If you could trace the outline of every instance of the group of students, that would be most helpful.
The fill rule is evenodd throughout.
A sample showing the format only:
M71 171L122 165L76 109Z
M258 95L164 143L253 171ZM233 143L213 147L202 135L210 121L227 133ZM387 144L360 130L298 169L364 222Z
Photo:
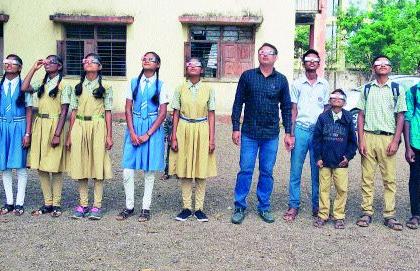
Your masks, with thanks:
M283 217L286 221L294 221L299 211L302 168L308 150L311 158L312 204L315 227L322 227L332 218L336 229L343 229L348 185L348 163L355 156L357 148L362 156L362 215L356 224L366 228L372 221L373 207L373 180L376 167L380 167L384 183L384 224L393 230L402 230L402 225L395 217L396 165L396 152L405 125L406 157L410 165L410 197L412 216L406 225L415 230L420 221L419 141L420 115L418 108L419 84L408 91L406 100L403 90L399 96L399 86L388 79L392 64L386 56L378 56L371 66L377 80L366 86L359 101L358 134L357 138L350 113L343 109L347 98L344 91L337 89L330 93L328 83L316 74L321 59L317 51L310 49L302 58L306 76L293 82L290 93L286 77L273 69L278 54L275 46L265 43L258 50L259 67L244 72L239 81L232 112L233 143L241 146L239 171L234 192L235 206L231 221L238 225L245 219L246 199L250 189L257 153L260 161L260 174L257 189L259 215L265 222L272 223L274 219L270 206L270 198L273 188L273 168L277 154L279 138L279 103L285 132L284 142L291 155L289 206ZM82 60L83 68L79 83L73 88L62 82L63 61L56 54L37 61L21 81L22 58L9 54L3 62L5 72L0 83L0 165L7 202L0 210L2 215L12 212L18 215L24 214L24 201L27 178L26 167L37 169L45 203L31 214L35 216L50 213L54 218L62 215L61 200L64 172L79 183L80 202L74 209L73 218L78 219L85 217L95 220L102 219L103 180L112 178L111 160L108 151L113 147L112 128L112 87L102 82L100 55L90 53ZM171 98L168 89L159 76L161 58L154 52L147 52L142 59L141 73L131 80L126 93L125 112L127 127L124 139L122 164L126 206L117 216L117 220L124 220L134 215L134 181L136 169L144 172L144 192L142 206L138 219L141 223L150 220L152 195L156 172L165 171L165 175L174 175L180 178L183 208L175 220L184 221L193 215L199 221L209 221L203 210L207 178L217 176L215 152L215 93L208 85L202 82L203 62L195 57L188 59L185 66L187 80L175 90L171 103L173 110L172 117L168 119L167 108ZM40 83L31 82L33 76L41 67L45 68L45 76ZM330 195L331 180L336 187L337 195L330 215ZM18 184L16 202L13 195L12 168L17 171ZM89 206L88 179L94 182L94 203ZM38 111L32 122L32 94L38 98ZM195 207L193 212L192 193L195 181ZM240 121L243 105L245 106L242 128ZM68 129L65 123L70 109ZM165 140L169 142L170 150L165 148Z
M111 86L102 82L102 66L100 56L91 52L82 60L83 68L79 83L74 88L62 82L63 61L58 55L51 55L44 59L37 60L24 79L20 79L23 62L19 56L10 54L3 60L4 74L0 84L0 169L3 174L3 181L6 197L6 203L0 210L1 215L13 212L17 217L24 213L24 203L27 178L27 167L37 170L44 198L44 205L32 212L33 217L48 213L57 218L62 214L61 201L64 172L79 183L80 202L74 209L72 218L79 219L85 217L94 220L102 219L103 180L112 178L112 170L109 152L113 145L111 112L113 95ZM199 58L190 58L186 64L187 81L176 89L173 101L173 129L170 137L172 149L169 156L169 174L178 176L181 180L182 196L184 208L176 219L182 221L193 215L200 221L209 221L203 210L205 191L205 179L216 175L215 144L215 102L214 91L200 80L203 72L203 64ZM163 81L159 79L160 57L154 52L147 52L142 59L142 70L137 78L133 78L127 91L125 109L127 125L124 141L122 164L126 199L126 206L117 217L118 221L126 219L134 214L134 177L136 169L143 171L145 184L142 208L139 217L140 223L151 219L150 210L155 173L165 170L165 137L162 123L166 117L170 94ZM94 194L93 205L89 205L88 190L88 179L93 179ZM44 66L46 73L41 82L31 82L34 74ZM16 200L13 195L12 169L16 169L18 181ZM35 94L38 100L38 110L32 122L32 98ZM195 212L192 213L192 190L194 179L196 183ZM70 109L69 125L65 122Z

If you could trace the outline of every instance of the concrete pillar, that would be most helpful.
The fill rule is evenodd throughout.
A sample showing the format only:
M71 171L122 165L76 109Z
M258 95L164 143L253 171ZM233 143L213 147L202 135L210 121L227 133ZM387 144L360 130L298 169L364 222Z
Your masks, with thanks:
M327 10L327 0L319 0L319 5L320 13L316 14L315 17L314 24L310 26L310 38L309 36L310 43L310 47L318 51L320 55L321 60L320 67L318 71L318 75L323 76L325 71L326 49L326 32Z

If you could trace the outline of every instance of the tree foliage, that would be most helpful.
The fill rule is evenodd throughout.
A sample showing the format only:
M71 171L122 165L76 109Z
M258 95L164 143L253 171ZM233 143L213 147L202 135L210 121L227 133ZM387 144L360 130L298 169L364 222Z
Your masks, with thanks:
M345 48L346 62L354 67L369 72L371 60L377 55L384 54L388 56L393 64L394 71L398 73L411 73L416 69L420 59L420 1L398 0L379 0L373 7L371 11L361 11L355 7L351 7L345 12L341 12L338 17L338 26Z

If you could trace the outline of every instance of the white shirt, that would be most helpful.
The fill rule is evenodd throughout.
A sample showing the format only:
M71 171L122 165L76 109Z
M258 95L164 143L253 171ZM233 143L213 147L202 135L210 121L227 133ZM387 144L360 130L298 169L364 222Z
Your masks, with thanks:
M309 81L305 75L304 76L294 81L292 84L290 95L291 97L291 102L297 104L297 108L298 112L296 121L304 125L314 125L316 122L319 116L324 110L324 106L329 104L329 94L330 96L329 86L328 82L323 78L318 77L316 82L312 86Z
M332 113L332 114L334 122L340 119L341 119L342 115L342 111L341 111L337 113L336 114L333 110Z
M159 99L159 103L162 104L168 104L170 100L170 93L165 84L163 83L162 83L160 91ZM133 100L133 95L131 87L131 82L130 80L126 93L126 99ZM143 92L145 88L146 84L146 79L145 75L142 75L140 82L139 91ZM148 78L149 80L149 86L155 84L156 80L156 75L155 73L152 77Z
M18 76L11 80L5 78L3 85L4 94L7 95L8 93L9 83L11 83L11 96L13 96L17 86L19 82L19 78Z
M9 84L10 81L11 85L11 96L13 96L16 89L19 83L19 76L18 76L11 80L5 78L2 88L3 87L4 96L6 96L8 94ZM32 97L30 93L26 91L25 96L25 107L33 106L32 105Z

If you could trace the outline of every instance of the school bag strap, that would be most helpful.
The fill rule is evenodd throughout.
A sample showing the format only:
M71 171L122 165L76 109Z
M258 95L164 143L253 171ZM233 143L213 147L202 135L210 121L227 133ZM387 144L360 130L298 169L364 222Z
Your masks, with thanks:
M396 111L397 106L398 98L400 94L399 88L399 84L395 82L391 82L391 88L393 96L394 104L394 110ZM369 83L365 85L364 89L364 93L365 103L367 103L367 99L370 91L371 85L371 83Z

